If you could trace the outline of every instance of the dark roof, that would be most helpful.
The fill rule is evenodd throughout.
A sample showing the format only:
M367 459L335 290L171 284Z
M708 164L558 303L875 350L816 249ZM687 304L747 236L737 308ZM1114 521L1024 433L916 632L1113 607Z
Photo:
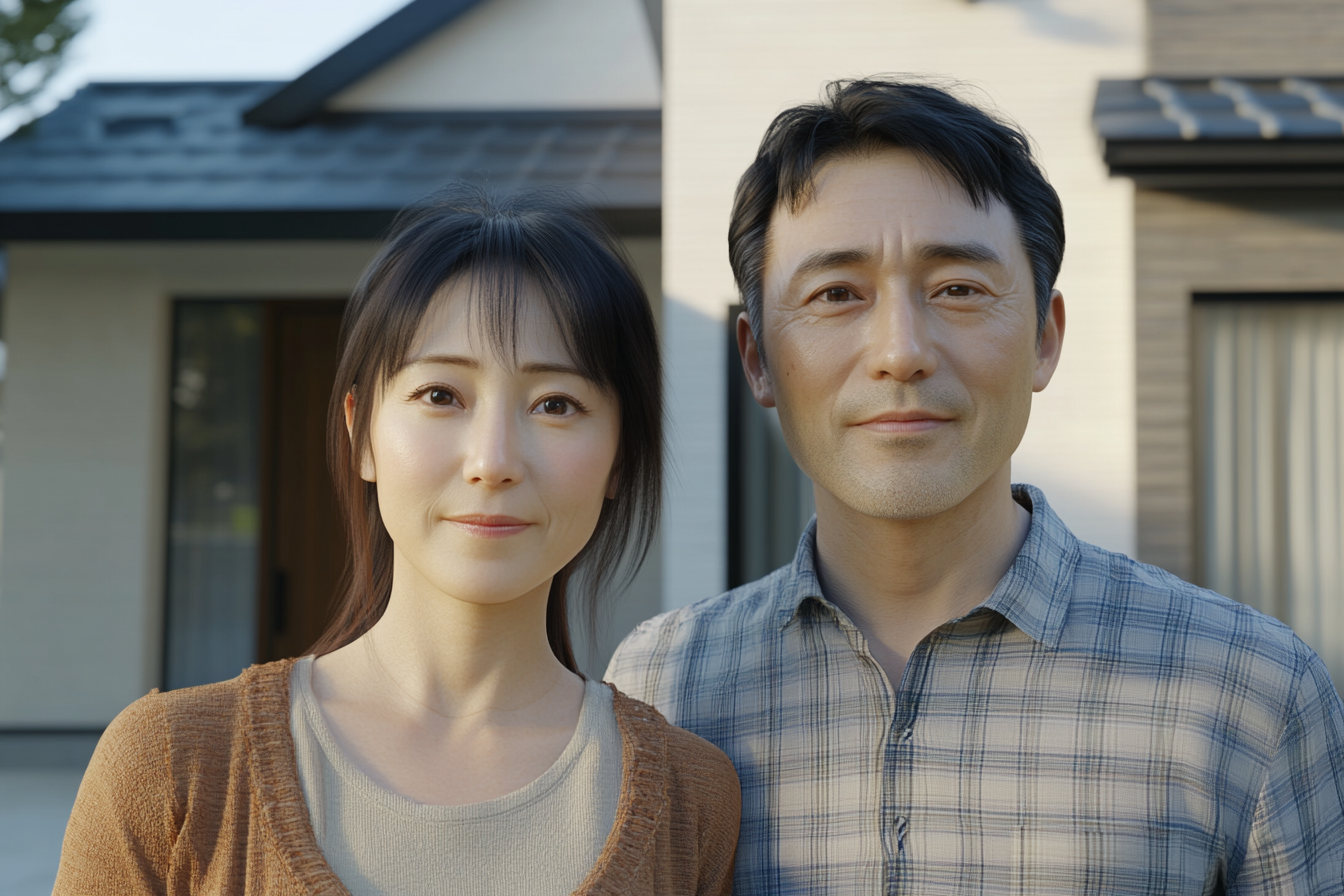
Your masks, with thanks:
M1104 144L1104 157L1113 174L1130 176L1143 185L1172 188L1344 185L1344 78L1148 78L1133 80L1105 80L1099 86L1092 120Z
M244 119L247 123L282 127L297 125L320 113L330 97L405 51L429 35L478 4L480 0L414 0L297 78L275 89L246 111Z
M360 238L377 236L399 209L450 181L465 180L501 190L531 187L575 188L624 232L657 232L661 197L661 116L658 110L593 111L372 113L324 113L301 127L281 129L244 125L241 112L275 89L274 82L185 83L98 83L89 85L26 131L0 142L0 239L231 238Z

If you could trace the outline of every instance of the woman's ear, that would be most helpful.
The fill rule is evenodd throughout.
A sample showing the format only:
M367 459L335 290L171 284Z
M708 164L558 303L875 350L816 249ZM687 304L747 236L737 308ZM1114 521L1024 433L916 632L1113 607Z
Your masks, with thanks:
M355 401L354 388L346 395L344 403L344 412L348 435L351 440L352 451L359 450L360 454L359 461L360 476L365 482L376 482L376 472L371 454L367 447L358 450L354 444L353 427L355 408Z
M619 484L619 468L614 466L610 475L607 489L605 495L605 499L615 499Z

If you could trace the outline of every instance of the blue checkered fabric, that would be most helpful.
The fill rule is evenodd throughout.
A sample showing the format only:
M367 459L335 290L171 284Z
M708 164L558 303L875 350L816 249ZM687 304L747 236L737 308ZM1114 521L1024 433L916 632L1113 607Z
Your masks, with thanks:
M741 896L892 894L1344 894L1344 709L1321 660L1284 625L1249 608L1076 538L1032 486L1016 486L1015 497L1033 512L1028 538L1010 570L980 607L925 637L895 688L872 657L860 630L822 594L815 569L814 527L804 533L794 562L760 581L645 622L623 642L606 674L617 686L720 747L735 762L744 794L735 892Z

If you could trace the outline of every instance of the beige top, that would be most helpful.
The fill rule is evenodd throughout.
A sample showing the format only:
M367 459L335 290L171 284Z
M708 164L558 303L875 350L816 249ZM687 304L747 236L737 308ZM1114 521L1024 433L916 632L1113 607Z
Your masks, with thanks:
M368 777L342 752L327 725L312 691L312 657L296 661L291 680L291 725L298 776L316 839L330 866L353 896L518 896L566 896L578 888L598 860L615 821L622 777L622 741L614 712L612 691L598 682L587 682L577 727L569 744L552 766L529 785L497 799L460 806L426 805L385 789Z
M66 831L54 895L60 896L345 896L349 893L318 847L298 779L290 720L292 659L253 667L231 681L145 696L120 713L104 733L85 774ZM614 691L613 706L622 741L622 787L615 823L601 855L574 896L729 896L740 815L740 790L732 765L722 752L693 734L669 725L655 709Z

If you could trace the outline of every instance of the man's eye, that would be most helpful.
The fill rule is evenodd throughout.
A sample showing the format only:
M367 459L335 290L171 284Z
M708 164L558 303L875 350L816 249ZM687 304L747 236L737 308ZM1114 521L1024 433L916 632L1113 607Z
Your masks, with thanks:
M847 301L854 297L852 291L844 287L832 287L825 290L820 294L820 298L826 302L835 303Z
M544 413L550 415L564 415L570 407L570 402L564 398L552 396L543 400L538 408Z
M951 297L969 297L973 294L973 289L966 285L954 285L944 288L943 293Z

